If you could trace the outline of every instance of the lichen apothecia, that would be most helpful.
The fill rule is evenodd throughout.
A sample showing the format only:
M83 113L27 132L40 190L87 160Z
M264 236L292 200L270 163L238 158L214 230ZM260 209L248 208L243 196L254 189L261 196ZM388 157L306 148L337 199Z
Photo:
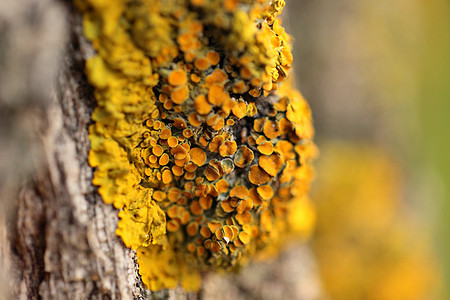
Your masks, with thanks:
M73 0L82 14L84 33L97 53L86 62L87 78L93 87L97 105L93 113L89 136L91 144L89 163L95 170L93 182L105 202L120 210L117 232L126 246L136 250L142 281L152 290L175 287L179 283L187 290L199 289L201 272L208 270L230 270L236 268L268 246L276 245L290 232L310 232L314 218L314 212L307 195L313 172L311 161L316 155L310 109L300 93L294 90L286 78L292 62L290 39L278 18L285 1L239 0Z

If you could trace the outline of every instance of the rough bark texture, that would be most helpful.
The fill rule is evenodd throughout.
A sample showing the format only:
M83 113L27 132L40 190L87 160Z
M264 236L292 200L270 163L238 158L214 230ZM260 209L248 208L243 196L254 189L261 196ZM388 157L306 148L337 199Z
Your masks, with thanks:
M87 161L89 148L88 131L90 115L95 104L91 89L84 76L84 59L92 50L82 36L80 17L69 4L48 0L5 0L0 3L0 148L0 189L3 211L0 216L0 298L41 299L220 299L227 297L238 299L316 299L319 291L309 250L304 247L296 248L276 262L253 265L242 274L225 277L211 275L206 278L203 290L198 294L188 294L180 290L175 290L152 293L144 289L138 274L135 253L125 247L115 233L118 212L110 205L104 204L92 183L92 170ZM267 289L266 280L272 281L272 289Z

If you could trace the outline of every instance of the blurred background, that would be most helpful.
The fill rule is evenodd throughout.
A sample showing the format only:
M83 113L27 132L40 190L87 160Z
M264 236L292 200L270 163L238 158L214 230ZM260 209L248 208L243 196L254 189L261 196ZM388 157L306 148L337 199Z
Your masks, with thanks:
M450 242L450 132L450 13L448 0L389 0L369 1L347 0L287 0L284 24L294 39L294 57L297 86L311 105L316 126L316 140L321 153L317 163L317 175L312 194L313 199L317 205L317 227L311 242L325 294L332 299L450 299Z
M450 38L450 0L287 0L283 22L294 39L294 59L297 86L311 105L315 121L317 143L321 153L317 161L317 177L311 195L317 206L317 224L311 243L313 251L303 246L289 250L279 261L252 266L228 283L212 274L207 280L204 299L249 299L249 290L258 290L253 299L315 299L324 290L324 298L341 300L419 300L450 299ZM0 146L0 165L8 176L0 179L1 200L9 195L5 192L17 189L17 160L3 153L13 153L26 165L30 164L23 157L39 157L36 149L23 146L22 139L8 144L2 138L22 137L28 135L30 115L24 113L35 109L19 99L48 102L48 87L40 81L51 82L57 67L54 51L64 38L63 12L51 1L40 1L41 6L35 6L50 15L45 18L35 18L42 21L42 27L28 22L30 1L4 0L0 2L0 64L6 76L0 77L0 99L14 99L18 104L16 110L11 110L11 103L1 103L0 128ZM6 266L7 243L0 243L0 265ZM6 226L0 226L0 240L6 240ZM30 32L24 32L21 26L10 26L18 22L26 24ZM0 220L13 209L4 206ZM29 43L36 35L42 43ZM13 2L15 10L8 9ZM4 273L5 280L12 275ZM315 279L316 269L320 280Z

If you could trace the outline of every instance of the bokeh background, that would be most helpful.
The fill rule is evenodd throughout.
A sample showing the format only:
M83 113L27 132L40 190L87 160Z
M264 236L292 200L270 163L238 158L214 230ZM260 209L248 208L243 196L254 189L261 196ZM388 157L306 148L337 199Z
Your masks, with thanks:
M284 23L294 38L294 60L297 86L311 105L315 121L317 143L321 153L317 163L317 175L312 194L317 207L317 228L311 241L324 290L330 299L449 299L450 244L450 131L450 13L448 0L386 0L372 1L350 0L287 0Z

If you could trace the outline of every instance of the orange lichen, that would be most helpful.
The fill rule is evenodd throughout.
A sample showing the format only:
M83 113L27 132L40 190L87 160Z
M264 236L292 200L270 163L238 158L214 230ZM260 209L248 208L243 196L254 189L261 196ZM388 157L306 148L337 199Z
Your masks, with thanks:
M202 166L205 164L206 160L206 154L202 149L195 147L197 148L194 148L190 149L189 154L191 158L191 161L198 166Z
M178 139L176 137L172 136L170 137L169 137L167 141L168 141L168 143L169 147L174 148L178 145Z
M268 120L264 125L263 130L263 131L267 138L272 139L273 139L279 136L280 132L280 128L277 122Z
M211 65L217 65L220 61L220 57L219 53L218 53L214 51L211 51L206 54L206 57Z
M248 196L249 195L248 190L245 186L240 185L233 188L230 192L230 197L236 197L242 199L246 199Z
M169 129L165 128L167 129L163 129L160 134L160 138L163 139L168 139L171 135L172 134L170 129Z
M222 136L217 136L213 138L208 147L211 152L219 152L219 148L222 143L223 143L225 138Z
M246 103L243 101L239 101L236 106L232 109L233 114L239 119L241 119L246 116Z
M223 70L219 69L215 69L213 73L209 75L205 78L205 83L208 85L210 85L214 83L224 83L228 77L227 76L227 75Z
M172 181L172 174L170 170L165 170L164 172L163 170L162 176L162 180L164 184L168 184L169 183Z
M210 181L214 181L220 178L220 174L218 170L215 168L211 166L209 166L205 169L204 173L205 177Z
M188 118L189 123L193 126L196 127L200 126L202 123L199 118L197 114L193 112L193 113L190 114Z
M187 126L186 121L184 119L180 118L175 118L173 124L173 126L181 129L185 129ZM177 138L180 139L180 137Z
M236 153L234 159L234 161L235 165L241 168L243 168L248 165L252 162L254 158L254 154L252 150L251 150L246 146L244 145L239 148L239 149Z
M197 112L202 115L208 114L211 111L212 107L208 102L206 99L207 98L203 95L200 95L196 97L194 101L194 106Z
M173 70L168 77L168 81L170 85L176 86L185 85L187 82L187 76L185 71L181 70Z
M199 0L161 1L137 0L131 3L121 0L75 0L83 15L84 32L96 52L86 63L86 73L98 104L92 115L93 123L90 127L91 150L88 163L95 168L93 181L105 203L113 204L120 212L117 232L127 246L137 250L139 271L146 286L154 290L174 287L179 283L187 290L198 290L200 273L209 269L235 269L269 244L276 243L296 226L290 225L290 212L303 211L306 205L292 205L304 200L313 174L310 163L317 151L312 141L313 131L309 106L285 79L291 64L290 39L276 18L285 1L242 1L232 0L210 1Z
M270 175L272 176L276 176L281 169L283 165L283 162L280 156L274 153L275 154L261 156L259 160L259 166Z
M268 185L265 185L257 187L257 192L261 197L264 200L269 200L273 197L274 193L272 187Z
M209 68L211 64L210 65L210 61L206 58L203 57L198 59L194 62L194 66L199 70L203 71Z
M257 165L253 165L250 169L249 175L248 175L250 182L256 185L258 185L263 184L269 181L270 179L269 175L262 169L258 166Z
M264 118L256 119L254 121L253 129L257 132L261 132L263 129L263 127L266 121L266 118L262 117Z
M222 157L229 156L233 155L236 151L237 149L237 145L235 141L225 141L219 148L219 152Z
M211 85L211 86L208 93L208 102L216 106L220 106L230 99L229 95L226 91L225 93L223 86L217 83L215 83Z
M219 193L226 193L228 190L229 185L227 181L223 179L219 180L216 184L216 187Z
M180 104L187 100L189 96L189 90L187 86L185 85L182 86L173 90L170 95L173 102L177 104Z
M152 150L153 154L157 156L158 157L160 157L163 153L163 149L160 145L156 145L156 146L152 148Z
M268 155L272 154L274 148L272 143L268 142L261 142L263 143L259 144L257 148L261 154Z

